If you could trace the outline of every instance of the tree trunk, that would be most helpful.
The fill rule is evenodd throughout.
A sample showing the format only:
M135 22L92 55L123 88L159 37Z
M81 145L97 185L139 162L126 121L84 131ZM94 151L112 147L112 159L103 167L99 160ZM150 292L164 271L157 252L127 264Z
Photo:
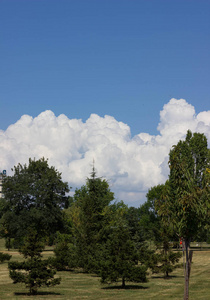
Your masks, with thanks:
M191 250L189 250L189 278L190 278L191 264L193 255L193 251Z
M184 294L184 300L188 300L189 298L189 261L188 252L189 244L188 240L183 241L185 242L185 253L186 257L185 272L185 279Z
M184 300L189 300L189 281L191 268L191 264L192 260L193 252L192 250L189 250L190 244L189 240L185 240L184 243L185 241L185 249L186 257L185 274L185 279L184 296Z
M123 276L122 281L122 288L125 288L125 278Z

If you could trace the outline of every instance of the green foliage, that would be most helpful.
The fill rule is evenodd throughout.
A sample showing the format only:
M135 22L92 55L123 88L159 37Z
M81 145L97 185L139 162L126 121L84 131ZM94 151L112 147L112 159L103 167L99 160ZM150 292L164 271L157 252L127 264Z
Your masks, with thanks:
M145 265L139 264L139 255L140 253L137 245L131 237L129 228L128 223L125 217L127 210L123 206L120 210L118 207L114 220L113 218L107 228L107 234L108 234L106 242L102 246L100 256L101 254L100 263L100 273L102 283L110 283L117 282L120 278L122 281L122 287L125 287L125 281L138 282L146 282L146 271L147 267Z
M147 201L140 208L141 215L140 224L146 232L146 236L152 239L156 248L156 252L152 253L149 259L149 266L152 270L153 273L164 273L165 278L169 276L169 274L176 268L181 266L178 264L181 254L175 252L171 249L171 245L170 241L176 241L177 237L175 234L174 229L171 225L167 217L163 217L158 216L158 212L165 204L167 197L168 185L168 181L164 184L158 185L150 189L147 194Z
M19 283L24 283L29 290L31 294L36 294L38 289L42 286L52 286L60 283L61 279L59 278L54 278L56 271L50 262L50 259L45 260L41 259L41 252L44 247L42 241L39 240L38 234L34 231L30 229L30 234L25 238L25 242L20 251L24 256L24 257L29 259L22 262L14 261L9 262L8 266L11 280L12 279L14 284Z
M9 238L5 238L5 248L9 249L8 250L8 251L12 248L13 248L14 243L13 239Z
M37 259L42 257L41 253L44 249L45 246L44 243L43 239L40 238L36 230L30 229L28 234L24 240L24 244L20 247L19 251L22 255L23 253L24 258Z
M31 259L23 262L9 262L10 277L13 281L14 284L19 283L23 283L25 284L27 288L29 288L31 294L35 294L37 293L37 289L44 285L50 287L48 286L53 286L59 284L61 280L60 278L53 278L56 273L56 272L49 264L48 260L35 259Z
M11 211L7 210L8 211L5 211L0 220L0 236L5 238L7 245L8 251L14 244L14 240L12 244L11 242L13 236L14 238L16 231L17 233L17 228L21 228L19 225L17 216ZM16 237L17 239L17 236Z
M151 268L153 273L164 273L164 277L168 278L169 277L169 273L171 273L177 268L181 267L183 265L181 264L180 263L180 258L182 257L182 253L180 252L175 252L172 248L172 246L170 240L171 234L170 227L164 226L162 226L159 231L159 239L155 241L156 248L156 252L153 255L151 260L149 261L151 262L150 267Z
M210 162L210 151L207 147L207 140L204 134L196 133L193 134L188 130L185 140L177 143L169 153L169 163L170 171L169 180L164 195L164 201L159 208L159 214L166 220L167 218L176 230L178 235L183 238L186 258L185 273L185 286L184 299L188 299L189 295L189 281L192 257L192 253L189 249L191 240L195 239L200 229L201 228L206 226L209 215L209 204L210 194L209 187L210 183L209 172L208 173Z
M75 191L74 202L69 209L72 221L72 230L74 238L75 251L76 257L75 257L77 266L83 268L87 272L96 272L97 268L97 260L98 246L101 242L101 231L104 227L106 222L106 218L104 214L104 211L109 205L114 198L113 194L110 190L107 181L96 177L95 170L94 167L90 178L87 179L86 185Z
M166 252L165 253L163 249L160 253L156 253L153 258L153 264L151 264L152 273L164 273L164 277L167 278L169 277L169 273L171 273L177 268L182 267L182 264L179 263L182 253L178 252L175 252L171 250L170 250Z
M129 207L125 216L125 217L127 221L130 234L131 237L138 247L141 247L144 242L145 238L144 237L144 231L140 225L140 213L139 208L131 207Z
M56 246L56 260L65 266L69 266L71 253L75 253L73 259L76 267L80 267L87 272L93 272L100 275L103 282L111 282L121 278L124 286L126 280L137 282L142 282L146 281L146 267L139 263L139 254L144 252L142 250L143 242L142 233L138 224L138 211L134 208L128 209L123 202L111 204L114 196L110 190L107 181L96 177L94 168L90 178L88 178L85 186L75 192L73 204L66 212L70 217L72 222L72 229L75 251L69 250L70 245L70 240L60 236L60 240Z
M140 220L139 221L139 225L144 234L144 239L151 240L153 241L158 240L159 236L159 230L161 226L161 219L158 215L156 207L156 203L161 197L162 192L164 187L164 185L158 185L154 187L153 187L148 191L147 196L147 200L144 204L140 206L139 211Z
M43 158L37 161L29 159L29 165L23 165L19 164L14 167L14 175L12 176L5 177L3 184L3 193L5 197L2 210L3 214L1 219L0 234L6 238L15 238L19 245L21 245L23 236L26 236L29 228L35 228L42 235L52 234L63 227L63 215L62 210L66 205L69 200L66 194L69 190L67 183L62 182L60 173L53 167L49 167L48 161Z
M207 147L207 138L202 134L196 133L192 134L189 130L188 132L185 141L179 141L177 145L170 151L169 160L170 171L169 182L170 190L169 199L167 204L170 212L170 219L176 227L178 234L186 240L192 240L195 236L201 226L205 225L208 208L209 198L209 184L206 172L210 162L208 156L209 150Z
M12 256L6 253L4 253L0 252L0 263L3 263L5 261L9 261L10 260Z
M57 237L55 241L55 245L54 250L55 258L51 259L51 260L53 264L56 268L58 270L67 270L76 267L75 251L75 247L72 243L72 236L68 234L62 234L58 232L57 235Z

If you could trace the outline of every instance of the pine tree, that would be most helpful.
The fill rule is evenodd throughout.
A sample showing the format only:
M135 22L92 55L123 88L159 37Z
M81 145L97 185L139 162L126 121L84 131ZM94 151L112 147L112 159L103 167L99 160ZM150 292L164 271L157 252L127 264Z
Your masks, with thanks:
M57 270L68 270L73 268L76 267L75 252L75 247L72 242L72 236L69 234L62 234L58 232L57 231L55 242L54 251L55 257L51 258L51 261Z
M22 262L17 261L13 261L9 262L8 266L11 279L12 279L14 284L19 283L24 283L29 290L30 294L37 294L37 290L42 286L52 286L60 283L61 279L59 278L53 278L56 273L55 269L52 266L49 259L43 260L41 253L44 248L44 243L40 239L40 238L35 230L30 230L30 234L25 239L24 246L20 249L20 253L24 256L25 260Z
M180 258L182 257L182 253L173 250L170 241L172 236L171 232L170 227L169 227L162 225L159 231L159 239L155 241L156 248L156 252L153 254L151 262L150 267L151 268L153 273L163 273L165 278L169 278L169 273L173 272L176 268L178 268L182 266L182 264L180 264Z
M101 242L101 236L100 231L104 228L106 221L103 213L105 208L109 205L114 198L114 194L110 191L108 182L107 181L96 176L94 165L91 175L92 176L86 180L86 185L75 191L74 202L70 208L73 226L73 231L74 241L76 256L76 262L77 266L83 268L84 271L89 272L97 272L98 256L98 252L99 246Z
M153 216L156 215L155 222L153 222L153 232L154 230L153 239L154 243L156 247L156 252L152 255L152 259L150 262L150 267L153 273L164 273L164 277L167 278L169 277L169 273L173 272L173 270L181 266L179 262L182 255L181 253L173 250L170 241L176 241L177 237L174 229L171 225L168 216L161 216L163 217L158 216L158 213L165 204L167 200L169 192L169 183L168 181L164 184L153 187L149 190L147 194L148 204L150 203L150 214L153 209Z
M126 281L135 282L147 282L146 273L147 268L146 265L140 262L141 258L140 256L141 252L139 248L139 244L134 241L130 233L130 229L127 222L126 217L127 209L125 206L118 209L106 229L107 239L101 246L99 270L99 274L101 278L101 283L112 283L121 280L123 289L126 285Z

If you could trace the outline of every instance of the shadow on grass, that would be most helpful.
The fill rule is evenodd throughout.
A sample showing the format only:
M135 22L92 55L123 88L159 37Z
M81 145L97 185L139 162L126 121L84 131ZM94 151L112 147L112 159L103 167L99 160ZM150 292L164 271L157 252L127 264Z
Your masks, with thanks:
M50 295L54 296L52 295L56 296L57 295L61 295L60 293L50 292L40 292L42 291L38 292L35 294L31 294L28 292L15 292L14 295L17 296L41 296L39 295L45 296L46 294L46 296Z
M152 279L159 279L170 280L174 278L180 278L183 276L180 276L172 275L167 277L163 276L151 276Z
M101 289L108 290L115 290L113 289L122 290L141 290L148 289L148 287L141 286L137 285L126 285L125 287L119 286L112 286L104 287Z

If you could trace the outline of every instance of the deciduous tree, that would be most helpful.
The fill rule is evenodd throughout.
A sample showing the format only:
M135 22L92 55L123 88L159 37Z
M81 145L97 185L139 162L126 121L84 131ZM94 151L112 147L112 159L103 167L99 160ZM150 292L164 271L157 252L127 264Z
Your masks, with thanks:
M207 146L207 140L204 134L198 133L192 134L189 130L184 141L179 141L177 145L173 146L172 150L170 151L169 158L170 175L169 176L169 193L164 205L160 208L159 213L168 217L175 227L178 234L183 240L185 247L186 260L185 277L185 283L184 300L189 300L189 282L192 254L190 250L190 243L196 235L201 227L205 225L207 221L210 197L209 188L209 184L210 184L208 172L209 166L209 150Z
M19 164L13 168L14 175L5 177L3 184L4 203L3 214L1 222L1 234L5 233L4 237L14 237L20 245L23 238L27 233L28 228L31 227L36 228L40 235L45 235L55 232L61 228L63 224L62 217L62 210L68 201L68 196L65 194L69 192L68 184L63 182L61 178L61 174L53 167L49 167L48 161L43 158L42 159L36 160L29 159L29 165L23 165Z

